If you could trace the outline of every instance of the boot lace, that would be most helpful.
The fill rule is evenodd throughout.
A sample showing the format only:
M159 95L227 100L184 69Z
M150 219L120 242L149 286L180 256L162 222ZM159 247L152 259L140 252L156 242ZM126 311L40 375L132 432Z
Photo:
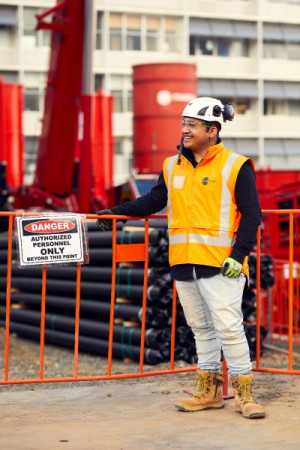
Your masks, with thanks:
M251 383L247 384L242 384L239 386L239 390L240 396L244 404L245 403L257 403L252 391L252 385Z
M208 383L208 378L200 375L199 377L198 375L193 383L193 385L197 390L197 392L193 396L199 398L207 394L209 388ZM198 386L198 390L197 388Z

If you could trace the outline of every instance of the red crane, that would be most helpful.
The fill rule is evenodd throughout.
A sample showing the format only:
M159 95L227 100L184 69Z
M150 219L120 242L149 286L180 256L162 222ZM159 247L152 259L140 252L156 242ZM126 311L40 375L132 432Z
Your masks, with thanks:
M105 95L101 90L93 94L91 89L92 19L93 10L92 3L79 0L62 0L52 7L37 15L38 22L36 30L46 29L52 31L50 60L47 81L41 135L39 141L36 169L33 185L28 187L22 204L25 209L36 207L85 213L94 212L108 205L109 199L113 192L113 149L112 126L112 97ZM52 21L46 21L50 16Z

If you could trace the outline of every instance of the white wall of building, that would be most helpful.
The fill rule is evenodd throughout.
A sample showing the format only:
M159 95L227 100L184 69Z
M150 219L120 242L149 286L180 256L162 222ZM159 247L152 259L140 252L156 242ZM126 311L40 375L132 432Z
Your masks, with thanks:
M300 0L163 0L126 0L93 0L95 18L93 65L94 89L101 87L109 94L114 95L115 110L113 120L115 143L115 184L124 181L131 169L132 151L132 118L131 103L132 87L131 78L133 65L154 62L187 62L196 64L198 81L198 95L214 96L233 103L236 111L235 120L224 129L222 136L231 145L233 150L248 154L255 160L257 167L270 166L275 169L300 169L300 130ZM43 109L43 98L49 59L49 33L44 31L34 32L36 13L57 3L53 0L0 0L0 77L23 84L25 93L24 128L26 139L26 154L27 182L31 180Z

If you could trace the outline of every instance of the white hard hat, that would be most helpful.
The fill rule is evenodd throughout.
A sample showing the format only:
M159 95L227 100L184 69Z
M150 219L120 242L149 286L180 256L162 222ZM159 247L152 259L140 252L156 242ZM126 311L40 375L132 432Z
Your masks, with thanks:
M223 105L221 101L217 99L208 97L199 97L191 100L185 107L181 116L194 118L206 121L207 122L217 122L222 126L227 120L231 121L234 117L234 111L232 106L230 103Z

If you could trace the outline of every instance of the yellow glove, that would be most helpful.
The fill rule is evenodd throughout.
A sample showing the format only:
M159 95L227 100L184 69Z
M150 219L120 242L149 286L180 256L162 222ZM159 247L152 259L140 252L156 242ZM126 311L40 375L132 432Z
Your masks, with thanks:
M232 278L235 278L239 276L241 272L242 268L242 264L230 257L228 257L223 261L221 269L221 273L224 277L225 276Z

